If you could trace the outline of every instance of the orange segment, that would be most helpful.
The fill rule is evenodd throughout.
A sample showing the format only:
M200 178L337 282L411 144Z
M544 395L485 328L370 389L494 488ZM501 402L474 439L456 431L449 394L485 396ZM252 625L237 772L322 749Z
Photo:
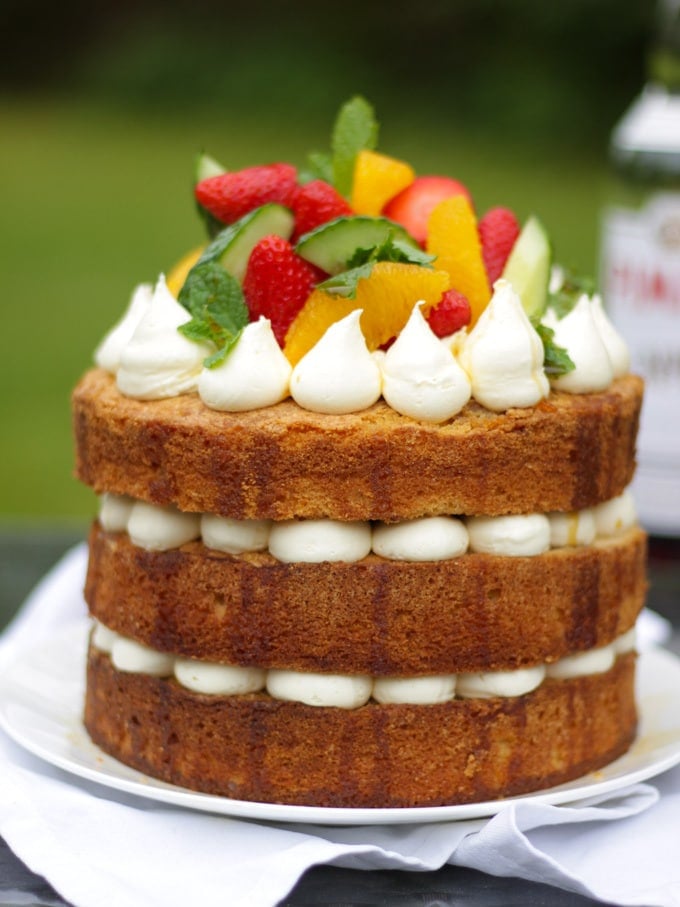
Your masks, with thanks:
M426 246L428 253L437 256L435 265L449 273L452 287L465 295L470 303L472 315L470 326L474 324L490 300L491 294L483 259L475 214L467 198L461 194L440 202L434 209L429 220Z
M204 250L205 246L201 246L185 254L171 269L166 277L166 281L168 288L173 295L177 297L183 285L190 270L197 262Z
M372 151L362 150L357 156L354 170L352 191L350 203L354 213L375 216L379 215L387 202L413 182L415 175L413 168L405 162Z
M399 333L407 321L416 302L423 300L424 314L437 303L450 284L449 275L444 271L438 271L411 264L387 262L377 262L369 276L358 281L355 299L327 293L323 288L314 290L290 327L286 337L284 352L293 366L318 342L330 325L343 318L356 309L364 309L360 324L369 349L374 350Z

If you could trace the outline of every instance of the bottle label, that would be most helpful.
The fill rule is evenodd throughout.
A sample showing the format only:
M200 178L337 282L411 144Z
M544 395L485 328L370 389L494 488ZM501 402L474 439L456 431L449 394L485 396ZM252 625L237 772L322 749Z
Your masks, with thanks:
M650 196L641 209L610 208L605 214L602 248L602 284L604 301L611 318L630 346L632 370L644 377L646 386L638 445L637 499L641 518L652 531L680 534L680 192L664 192Z

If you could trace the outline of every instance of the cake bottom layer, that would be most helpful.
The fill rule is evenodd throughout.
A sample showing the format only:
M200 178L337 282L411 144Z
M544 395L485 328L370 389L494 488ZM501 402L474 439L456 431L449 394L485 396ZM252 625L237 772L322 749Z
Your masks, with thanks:
M411 807L467 803L526 793L568 781L608 764L626 751L634 739L637 721L634 693L635 654L620 655L609 672L565 680L549 680L533 692L521 697L452 701L434 705L381 705L371 702L355 710L316 707L273 699L261 693L230 697L201 695L182 688L173 680L116 671L107 655L89 648L84 722L93 741L119 760L151 776L195 790L241 800L335 807Z

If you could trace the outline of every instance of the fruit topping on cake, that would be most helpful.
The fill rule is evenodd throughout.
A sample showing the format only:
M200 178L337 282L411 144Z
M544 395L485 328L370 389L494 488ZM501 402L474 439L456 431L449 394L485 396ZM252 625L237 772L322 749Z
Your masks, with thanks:
M203 402L237 400L242 407L244 396L226 385L250 380L256 370L272 371L271 396L257 392L258 406L272 405L289 393L303 408L316 408L315 394L296 394L298 364L314 352L312 382L332 388L333 401L318 404L325 411L349 412L349 397L370 407L375 397L372 376L366 393L350 394L341 368L373 354L380 371L378 394L400 413L428 421L452 418L469 397L494 410L531 406L549 394L551 385L574 394L602 388L626 369L603 361L622 345L595 295L578 280L555 269L549 234L533 214L522 225L514 211L499 205L479 215L469 188L457 177L418 173L410 163L377 150L378 126L371 106L363 98L354 98L341 107L333 127L330 152L310 154L305 167L281 161L230 171L204 153L196 166L195 199L208 231L206 243L183 257L154 291L156 318L200 346L204 367L216 373L200 382L193 369L177 381L149 377L162 358L155 351L147 364L137 357L138 377L130 375L129 361L118 388L133 396L148 397L212 389ZM128 341L141 320L150 325L139 304L123 318ZM425 401L428 382L450 396L433 408ZM281 351L291 369L291 385L282 387ZM120 362L106 354L106 367L116 375ZM167 302L174 297L186 315L183 321ZM351 316L352 330L330 330ZM258 349L258 363L246 362ZM347 355L348 338L352 338L353 354ZM455 375L455 393L446 375ZM247 326L260 324L244 338ZM226 367L240 345L240 355ZM398 342L409 324L406 340Z

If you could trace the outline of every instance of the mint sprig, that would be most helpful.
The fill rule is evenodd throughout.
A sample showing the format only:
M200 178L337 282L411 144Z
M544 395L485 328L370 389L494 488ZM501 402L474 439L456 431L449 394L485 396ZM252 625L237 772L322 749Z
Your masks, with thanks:
M334 124L331 141L333 185L341 195L347 196L351 193L356 157L361 150L373 150L377 144L379 127L372 107L362 96L355 96L341 107Z
M330 154L323 152L313 151L308 154L306 164L298 173L299 183L304 184L319 179L331 184L333 183L333 162Z
M558 377L567 373L573 370L575 366L566 349L558 345L554 341L554 330L542 323L538 318L532 318L531 323L538 334L543 344L544 350L544 371L550 377Z
M198 342L210 341L217 347L216 352L204 360L205 367L214 368L222 362L234 346L248 321L248 311L239 281L215 261L200 262L192 268L179 294L179 302L191 313L192 319L178 328L188 339Z
M581 276L566 270L561 286L556 292L550 293L546 305L555 312L556 317L560 320L573 309L581 296L585 294L592 296L596 289L595 281L591 278Z
M416 264L425 267L430 267L435 256L429 255L419 248L389 234L384 242L378 245L367 248L357 248L347 263L347 269L321 282L317 285L327 292L355 299L358 282L362 279L369 277L376 262L385 261Z

